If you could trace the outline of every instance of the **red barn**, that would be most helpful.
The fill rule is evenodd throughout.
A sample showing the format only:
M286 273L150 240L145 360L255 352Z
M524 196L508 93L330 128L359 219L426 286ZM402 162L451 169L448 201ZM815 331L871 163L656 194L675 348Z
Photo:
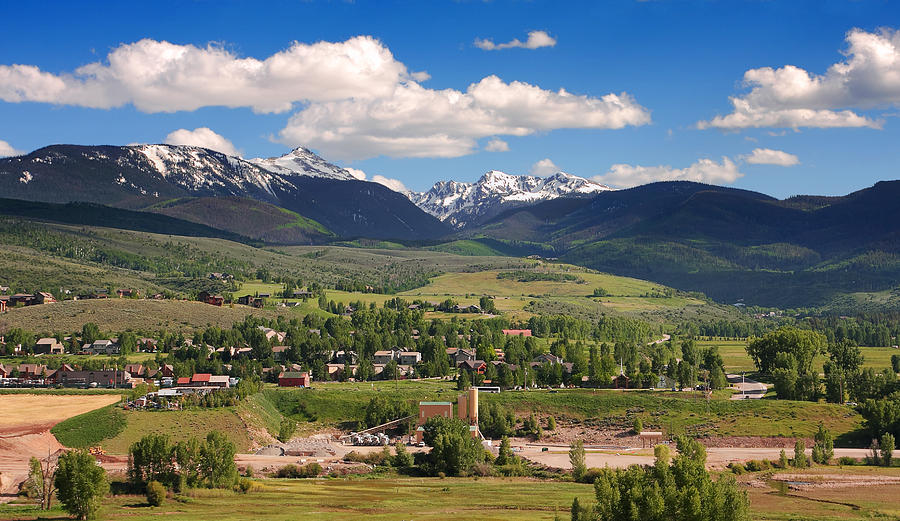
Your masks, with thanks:
M278 385L282 387L309 387L310 385L311 379L308 372L291 372L289 371L280 373L278 379Z

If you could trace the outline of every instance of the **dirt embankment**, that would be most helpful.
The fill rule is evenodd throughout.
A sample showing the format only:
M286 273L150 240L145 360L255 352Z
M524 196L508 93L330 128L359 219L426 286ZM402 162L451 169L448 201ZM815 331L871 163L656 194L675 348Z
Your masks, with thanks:
M44 458L64 448L49 431L53 426L66 419L116 402L120 399L118 395L81 395L18 394L14 395L0 395L0 503L14 498L21 483L27 478L30 457Z

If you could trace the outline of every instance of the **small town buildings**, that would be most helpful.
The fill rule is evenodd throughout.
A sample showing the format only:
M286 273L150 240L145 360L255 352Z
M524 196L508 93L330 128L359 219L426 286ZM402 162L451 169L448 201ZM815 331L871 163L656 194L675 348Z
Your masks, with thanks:
M460 362L468 360L475 360L476 356L475 351L470 349L448 348L446 351L448 355L453 366L458 366Z
M7 311L8 307L9 298L7 297L0 297L0 313Z
M308 372L286 371L279 374L278 379L278 385L281 387L301 387L306 388L310 386L311 379Z
M380 364L384 365L395 359L395 355L396 351L390 350L379 350L374 353L374 364Z
M459 363L457 367L460 369L462 369L480 374L484 374L487 366L485 361L481 360L466 360Z
M284 361L285 354L290 348L290 346L274 346L272 349L273 359L279 362Z
M120 354L121 350L120 346L110 340L103 339L97 340L91 344L86 346L84 350L90 354L97 355L101 354L110 355L115 355Z
M34 354L64 354L64 346L54 338L50 337L46 337L38 340L34 348Z
M455 417L466 421L470 427L470 433L473 438L481 438L481 434L478 428L478 390L474 387L458 397ZM424 436L424 426L428 419L438 416L449 418L454 418L454 405L450 402L420 402L417 416L416 441L422 443Z
M107 369L96 371L70 370L59 369L53 376L53 380L57 383L64 386L89 387L123 387L128 385L131 380L131 376L127 371L114 369Z
M222 388L230 388L230 377L227 375L210 375L207 383L209 387Z
M35 296L36 304L44 304L55 303L56 300L51 293L45 292L38 292Z
M400 365L414 366L420 363L422 359L420 352L414 351L401 351L398 355L398 360Z
M124 370L128 372L134 377L141 377L139 378L149 377L147 369L141 364L125 364Z

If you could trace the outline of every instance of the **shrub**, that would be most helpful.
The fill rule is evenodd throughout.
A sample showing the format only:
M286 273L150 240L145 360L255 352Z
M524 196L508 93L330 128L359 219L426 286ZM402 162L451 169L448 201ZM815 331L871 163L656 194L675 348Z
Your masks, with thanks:
M238 487L239 491L246 494L251 490L252 486L252 481L247 478L241 478L238 483Z
M794 453L794 457L791 463L794 467L799 468L805 468L809 466L809 461L805 453L805 442L802 440L797 440L795 443Z
M748 472L758 472L768 470L770 470L772 467L771 463L767 460L751 460L746 463L745 467Z
M734 462L728 465L732 472L737 475L741 475L745 473L747 471L746 470L743 464Z
M851 466L859 464L859 460L855 458L846 456L841 456L843 457L838 458L838 464L841 465Z
M635 434L639 434L643 431L643 426L642 421L640 417L635 417L633 423L633 430Z
M553 416L549 416L547 422L547 430L550 431L555 431L557 426L555 418Z
M166 494L166 488L158 481L150 481L146 487L146 493L147 501L150 506L161 506L165 500Z
M789 465L790 467L790 462L788 458L784 449L783 448L780 452L779 462L778 464L779 468L786 469Z

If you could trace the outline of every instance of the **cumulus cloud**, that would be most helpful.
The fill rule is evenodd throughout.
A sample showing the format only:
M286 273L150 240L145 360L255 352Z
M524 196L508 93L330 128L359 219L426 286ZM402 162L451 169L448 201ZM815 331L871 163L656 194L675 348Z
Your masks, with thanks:
M881 128L883 121L858 114L852 109L868 109L900 103L900 31L884 29L875 33L853 28L846 36L848 47L844 53L846 59L830 66L824 74L814 74L794 65L786 65L780 68L764 67L745 71L743 84L752 89L746 95L730 97L734 111L730 114L697 123L700 128L738 129L756 127L785 127L789 128L810 127L830 128L837 127L862 127Z
M508 83L493 75L469 85L465 92L453 89L433 90L412 81L398 84L390 96L372 99L352 99L330 102L314 103L292 116L279 135L279 141L290 146L308 145L338 159L362 159L379 155L398 157L457 157L471 153L477 149L477 139L500 135L520 136L561 128L585 128L616 129L631 125L643 125L650 122L650 113L627 94L607 94L599 98L573 94L563 89L551 91L527 83L515 81Z
M366 180L367 174L363 171L355 168L345 167L345 168L355 179L360 180Z
M547 176L559 172L560 168L549 158L545 158L533 164L530 169L530 174L537 176Z
M595 176L591 179L601 183L620 188L627 188L659 181L674 181L679 180L700 182L712 184L729 184L743 176L734 162L727 157L723 157L721 163L711 159L700 159L686 168L673 168L669 166L643 166L623 164L612 165L607 173Z
M394 157L456 157L476 152L479 139L509 135L519 136L562 128L614 129L650 123L650 113L626 93L608 94L598 97L548 90L521 81L505 82L493 74L469 85L465 91L453 89L435 90L421 84L430 78L425 72L410 72L381 42L371 37L359 36L342 42L294 43L287 49L263 59L241 57L218 43L200 47L146 39L115 47L102 62L87 64L70 72L50 73L32 65L0 65L0 100L11 102L37 102L98 108L114 108L130 104L147 113L189 111L209 106L246 107L261 113L285 112L300 107L276 138L287 145L314 147L335 159L359 159L383 155ZM546 44L545 33L533 32L523 46Z
M489 140L485 147L485 150L491 152L506 152L510 150L509 146L507 142L501 139L497 138L493 138Z
M400 192L407 192L409 191L401 181L396 179L389 178L379 175L373 175L372 181L383 185L395 191Z
M207 106L248 107L259 113L288 112L296 102L328 101L349 98L364 99L390 95L397 84L408 79L423 81L429 77L424 73L410 73L379 40L366 36L358 36L342 42L294 43L288 48L262 60L239 56L220 45L212 44L202 47L145 39L115 48L108 55L106 61L87 64L69 73L53 74L32 65L0 65L0 99L9 102L38 102L99 108L113 108L131 103L139 110L150 113L192 110Z
M0 157L16 156L25 154L25 152L20 150L16 149L7 142L0 139Z
M188 145L201 147L221 152L227 155L236 156L240 156L239 152L231 141L207 127L201 127L193 130L181 129L176 130L168 134L165 139L165 144L176 145Z
M783 166L785 167L794 166L800 163L798 156L783 151L764 148L756 148L749 154L740 157L749 164L759 164Z
M553 47L556 43L556 39L550 36L547 32L541 30L529 31L527 40L523 42L517 38L505 43L496 44L490 39L482 39L476 38L474 42L475 46L483 50L500 50L512 48L537 49L544 47Z
M344 167L357 180L374 182L380 184L398 192L404 193L409 191L407 187L399 180L376 174L369 180L367 174L362 170L354 168Z

